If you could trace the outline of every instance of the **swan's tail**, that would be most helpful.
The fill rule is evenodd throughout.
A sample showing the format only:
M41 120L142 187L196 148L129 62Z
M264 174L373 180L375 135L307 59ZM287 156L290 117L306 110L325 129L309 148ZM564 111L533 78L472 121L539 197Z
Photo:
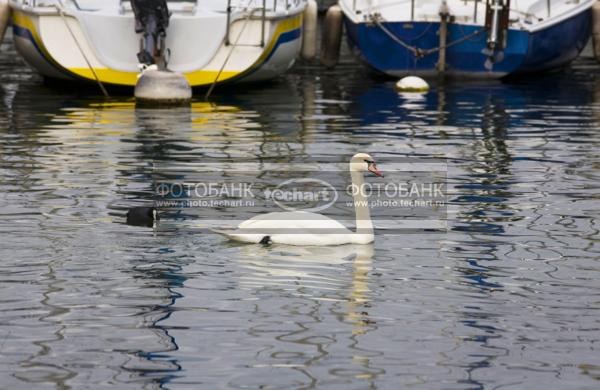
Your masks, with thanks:
M210 229L211 231L216 233L222 235L231 240L242 242L251 243L260 243L264 241L266 236L264 234L248 233L242 233L238 230L226 229Z
M211 231L215 233L228 236L228 235L233 234L234 234L235 230L228 229L230 230L224 229L220 229L210 228L210 232Z

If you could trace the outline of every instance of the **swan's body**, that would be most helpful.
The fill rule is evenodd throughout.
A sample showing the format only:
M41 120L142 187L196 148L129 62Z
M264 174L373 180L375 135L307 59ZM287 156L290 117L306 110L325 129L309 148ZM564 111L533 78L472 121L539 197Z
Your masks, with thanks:
M293 212L275 212L257 216L241 223L236 230L215 230L215 232L222 234L235 241L251 243L274 243L290 245L313 245L317 246L328 245L359 244L367 244L373 242L374 238L373 232L363 233L356 233L350 230L342 224L328 217L319 214L300 211Z
M234 230L213 230L232 240L249 243L273 243L291 245L321 246L351 244L368 244L374 241L373 227L368 206L361 190L353 196L355 207L357 232L352 231L339 222L320 214L301 211L285 212L275 212L257 216L243 222ZM362 172L369 171L381 176L371 158L368 154L360 153L352 157L350 164L350 171L354 188L362 188L364 181Z

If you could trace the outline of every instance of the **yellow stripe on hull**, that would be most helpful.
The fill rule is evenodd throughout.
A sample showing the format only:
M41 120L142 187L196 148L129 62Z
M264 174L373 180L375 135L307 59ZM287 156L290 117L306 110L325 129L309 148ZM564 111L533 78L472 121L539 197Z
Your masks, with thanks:
M102 69L94 69L95 72L99 79L104 83L131 86L135 86L139 75L139 73L119 71L106 68ZM218 71L205 71L204 70L184 74L191 86L196 86L207 85L213 83L217 77ZM91 80L95 80L93 72L88 68L67 68L68 71L78 76ZM228 71L223 71L219 76L219 81L225 81L238 75L242 72Z

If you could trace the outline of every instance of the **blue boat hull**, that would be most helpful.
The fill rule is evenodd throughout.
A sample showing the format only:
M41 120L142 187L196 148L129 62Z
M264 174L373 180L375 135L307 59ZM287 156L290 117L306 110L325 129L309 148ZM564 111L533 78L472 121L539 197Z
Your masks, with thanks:
M508 30L507 46L503 51L503 57L494 63L491 69L486 69L485 64L488 58L483 52L486 47L487 33L481 33L448 48L446 52L447 75L465 77L499 78L510 74L541 71L563 66L572 61L581 51L590 37L592 22L590 9L573 17L539 31L531 32L513 29ZM379 27L365 23L354 23L345 17L345 23L349 45L365 63L376 70L393 76L418 75L424 77L437 75L436 66L439 59L438 51L420 58L396 42ZM409 45L423 49L432 49L439 46L439 32L440 24L436 22L382 22L383 26L394 35ZM453 42L482 30L481 26L462 25L453 23L448 26L448 43Z

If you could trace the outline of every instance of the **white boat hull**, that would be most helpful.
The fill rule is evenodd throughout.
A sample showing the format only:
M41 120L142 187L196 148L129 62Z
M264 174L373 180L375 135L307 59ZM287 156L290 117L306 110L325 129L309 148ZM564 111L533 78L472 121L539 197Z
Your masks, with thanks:
M214 83L264 80L280 75L292 66L301 46L302 13L305 3L301 0L289 6L287 10L267 13L264 19L260 18L260 13L254 12L252 17L246 17L243 11L230 14L231 22L228 30L226 12L217 10L200 9L188 14L173 12L167 33L166 47L170 53L168 68L182 73L192 86L202 86ZM102 83L118 85L135 86L139 73L139 67L136 55L139 50L139 37L134 31L134 18L132 12L63 8L61 14L56 7L30 7L27 2L11 0L12 16L15 46L27 63L45 76L53 78L94 81L97 76Z

